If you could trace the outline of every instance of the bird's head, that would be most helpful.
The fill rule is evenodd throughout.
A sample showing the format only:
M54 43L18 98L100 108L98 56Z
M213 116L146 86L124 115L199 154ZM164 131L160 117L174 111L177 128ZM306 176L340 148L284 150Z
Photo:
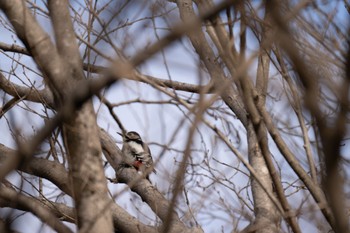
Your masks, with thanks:
M142 142L142 140L140 136L137 132L133 131L130 131L128 132L124 135L120 133L117 133L122 136L125 141L133 141Z

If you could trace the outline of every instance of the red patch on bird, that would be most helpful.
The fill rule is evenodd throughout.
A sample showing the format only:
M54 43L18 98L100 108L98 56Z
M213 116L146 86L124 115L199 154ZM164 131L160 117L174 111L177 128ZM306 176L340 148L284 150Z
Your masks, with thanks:
M139 168L143 165L141 161L137 160L133 162L133 166L138 170L139 170Z

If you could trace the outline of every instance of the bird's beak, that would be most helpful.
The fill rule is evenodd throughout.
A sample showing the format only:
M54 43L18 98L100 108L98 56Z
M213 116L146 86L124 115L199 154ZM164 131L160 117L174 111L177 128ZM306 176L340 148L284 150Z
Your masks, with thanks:
M121 133L117 132L117 134L118 134L123 137L125 136Z

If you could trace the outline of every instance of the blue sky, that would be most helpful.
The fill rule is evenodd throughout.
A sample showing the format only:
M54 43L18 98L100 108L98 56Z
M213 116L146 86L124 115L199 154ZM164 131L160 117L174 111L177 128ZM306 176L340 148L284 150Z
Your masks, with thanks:
M197 214L197 220L206 232L230 232L237 219L240 204L236 194L231 189L236 188L244 198L251 197L248 178L245 174L247 170L220 140L219 142L214 133L204 125L200 125L192 146L193 150L192 157L195 166L189 167L186 188L191 206ZM185 148L187 134L191 124L189 120L180 125L182 118L194 118L185 108L174 104L166 104L162 105L134 103L115 108L115 112L120 118L126 129L138 131L149 144L156 161L157 175L151 175L151 179L154 185L169 198L172 185L173 175L177 168L178 163L182 158L182 152L175 150L168 150L161 155L162 148L158 144L170 144L167 146L180 150ZM112 21L111 30L121 25L133 22L130 26L118 30L110 35L111 39L118 46L125 46L123 51L125 56L129 57L146 46L157 41L157 36L161 37L168 33L167 27L178 22L178 15L177 10L172 10L175 4L168 4L163 8L159 8L160 12L171 12L167 17L155 19L153 23L148 17L152 15L150 4L131 0L122 13ZM187 39L183 38L154 56L139 68L142 73L147 74L160 78L175 80L195 84L201 81L205 84L208 80L205 70L198 68L198 57ZM118 103L130 100L155 101L168 101L169 97L146 84L124 80L107 89L105 95L111 102ZM0 120L0 129L4 132L0 138L0 143L13 147L14 141L8 128L8 124L19 128L25 137L34 133L44 124L44 120L36 115L20 108L16 108L8 117L8 122L4 118ZM297 120L286 101L286 97L283 91L283 87L278 76L271 83L270 87L272 97L280 97L279 101L275 101L271 98L267 104L274 117L280 121L280 127L284 121L290 126L297 126ZM246 154L246 139L245 132L241 124L235 117L224 112L220 112L217 119L211 116L205 116L209 119L229 136L235 146L239 148L241 153ZM155 217L147 205L143 203L138 196L130 192L126 192L116 197L117 203L124 207L133 215L140 218L144 223L154 223ZM94 99L99 125L107 130L115 139L119 146L122 139L116 133L121 131L109 115L108 110ZM329 9L333 11L341 28L348 26L347 13L341 1L322 1L318 1L320 8L326 11ZM296 177L270 140L272 154L274 154L284 176L285 183L294 181ZM37 229L40 225L36 219L28 214L19 218L17 227L21 231L25 231L29 224L31 229ZM15 36L10 34L0 25L0 42L21 44ZM211 184L212 180L206 177L210 175L209 171L201 167L204 162L208 162L214 170L213 174L223 179L230 178L226 181L217 182L208 187L204 186ZM292 145L300 146L294 151L298 156L303 157L302 142L299 138L284 134L284 138ZM99 50L112 58L117 57L114 50L105 42L100 42L96 46ZM15 65L4 54L0 53L0 69L8 71ZM53 39L52 29L49 21L43 17L38 16L41 24ZM317 226L308 223L312 216L311 212L308 218L300 221L305 230L315 231ZM34 73L26 70L26 75L28 79L36 82L37 88L42 84L42 80ZM253 53L257 48L257 40L250 34L248 38L249 53ZM83 20L87 21L87 13L81 10L79 1L72 1L75 8L80 13ZM126 186L123 185L108 184L112 194L116 194ZM298 204L306 197L300 192L289 199ZM23 56L21 61L33 69L37 69L29 57ZM90 60L107 66L108 62L100 57L95 59L94 52ZM178 92L181 97L195 99L199 96L182 92ZM21 79L28 83L24 78L23 71L20 65L16 72ZM255 77L256 63L254 62L249 71L250 76ZM179 205L180 213L188 212L188 208L184 205ZM114 176L112 169L108 168L106 174L109 178ZM42 108L38 105L30 105L42 114ZM102 29L99 22L95 22L94 26L97 31ZM344 155L348 154L349 149L347 144L343 147ZM224 200L230 212L224 209L220 200ZM103 22L108 22L110 14L103 15ZM76 23L77 32L83 32L83 28ZM175 132L177 132L174 142L168 143ZM11 76L11 82L22 83ZM16 181L16 174L11 174L11 180ZM249 223L245 221L241 221L239 227ZM277 74L275 70L271 67L271 75ZM217 106L223 105L221 101L216 101ZM225 117L226 122L220 120L220 116ZM154 24L157 28L156 35L153 28ZM137 206L129 200L136 200ZM234 32L239 34L239 26ZM184 201L182 194L179 203ZM30 185L25 188L32 191ZM116 6L124 1L117 1ZM114 13L112 6L109 13ZM318 17L311 12L311 17ZM82 33L83 38L86 39L86 34ZM195 172L202 174L192 176ZM231 168L236 166L240 171ZM252 214L246 207L245 211ZM105 1L99 1L102 6ZM321 3L328 2L327 6ZM97 38L92 37L92 42ZM4 100L9 100L7 95ZM85 46L81 46L82 52ZM300 132L299 128L294 132ZM300 159L306 161L305 157ZM40 6L45 7L38 2Z

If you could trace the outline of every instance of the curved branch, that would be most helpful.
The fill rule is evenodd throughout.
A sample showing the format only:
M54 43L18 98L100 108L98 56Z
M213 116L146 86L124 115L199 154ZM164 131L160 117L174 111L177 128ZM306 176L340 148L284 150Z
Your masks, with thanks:
M119 165L122 160L122 153L108 133L103 130L100 131L101 138L101 142L102 146L105 156L109 162L116 172L118 182L127 183L134 192L138 193L145 202L150 205L153 211L163 220L165 220L169 208L169 204L167 200L151 185L151 183L141 177L136 171L136 170L131 168L129 169L126 168L120 169ZM179 217L176 215L175 220L180 221Z
M125 79L143 82L144 83L153 83L176 90L195 93L198 93L203 90L207 90L207 93L213 93L214 89L212 84L207 84L212 86L208 87L206 86L202 86L181 82L156 78L149 75L143 75L138 73L133 76L128 77L124 77ZM6 51L19 53L27 55L31 55L25 48L14 44L11 45L0 42L0 49ZM101 66L91 64L83 63L83 69L90 72L99 74L107 72L108 68ZM144 78L140 79L141 75ZM148 82L145 80L150 80ZM34 101L36 100L31 100Z
M136 73L123 77L125 79L137 81L149 84L150 83L159 85L164 87L173 88L171 89L182 91L195 93L199 93L204 90L207 90L206 94L207 93L213 93L214 91L214 87L210 82L206 85L201 86L187 83L170 80L162 79L153 77L149 75L144 75L137 72ZM84 70L89 71L95 73L103 73L107 72L108 69L106 67L90 64L84 63L83 66Z
M153 77L149 75L145 75L137 73L133 76L128 77L124 77L125 79L143 82L144 83L154 83L158 85L170 88L176 90L195 93L199 93L203 90L207 90L207 93L214 93L214 88L212 84L207 84L211 86L209 88L206 86L201 86L187 83L175 81L163 79ZM6 51L19 53L27 55L30 55L26 48L13 44L11 45L0 42L0 49ZM107 72L108 68L101 66L91 64L83 63L83 69L90 72L95 73L101 74ZM149 82L146 81L149 80ZM31 100L34 101L36 100Z
M69 181L68 172L64 167L64 166L56 162L38 158L32 158L31 160L19 167L19 170L35 176L45 178L54 184L63 191L70 196L72 196L71 186ZM157 232L155 227L148 226L142 223L116 204L112 202L111 207L112 215L115 229L118 229L124 232L141 232L152 233ZM32 202L32 199L42 206L51 210L54 215L62 221L66 221L76 223L75 211L74 208L66 206L66 205L54 202L42 202L30 197L25 197ZM15 151L1 144L0 145L0 163L8 157L12 155ZM0 206L5 207L12 207L8 202L0 199ZM29 211L22 205L20 206L15 206L14 208L25 211Z
M16 84L6 79L2 73L0 73L0 87L3 91L12 96L16 98L22 98L26 100L44 104L49 107L52 108L54 107L54 102L52 92L47 88L46 88L42 90L38 90L33 87L33 88L24 87Z
M72 194L68 174L64 166L56 162L45 159L39 158L33 158L27 162L20 165L19 170L35 176L41 177L46 179L50 181L67 194L71 196ZM0 164L9 157L15 156L16 151L7 147L0 143Z
M14 190L5 186L6 185L0 185L0 197L4 203L5 201L11 207L29 211L35 215L44 222L48 224L53 229L58 232L67 233L71 233L71 230L56 218L56 216L46 207L42 206L41 202L33 198L28 197L20 193L18 193Z
M126 168L120 169L119 165L122 159L122 153L113 140L110 135L103 130L101 130L100 133L101 142L102 146L105 156L115 170L118 182L125 183L129 185L131 190L139 195L143 201L147 203L151 208L154 212L163 222L167 219L167 215L170 208L170 204L164 197L152 184L137 173L135 169L131 168ZM173 224L171 227L170 232L203 232L198 228L187 228L181 221L178 215L174 211L172 220Z

